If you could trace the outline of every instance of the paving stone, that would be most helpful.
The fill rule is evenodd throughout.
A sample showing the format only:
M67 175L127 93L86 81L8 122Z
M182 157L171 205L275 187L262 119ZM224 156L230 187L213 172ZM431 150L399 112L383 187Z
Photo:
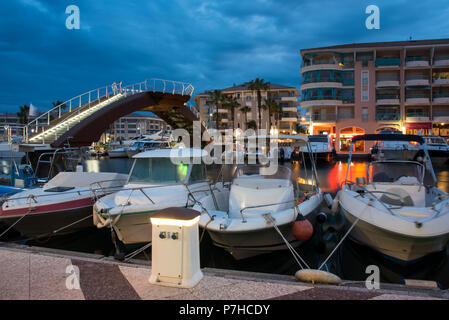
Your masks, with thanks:
M30 289L30 254L28 253L16 252L8 250L0 249L0 299L5 300L20 300L29 299L30 295L29 287Z
M76 286L70 285L74 283L69 277L76 277L74 269L68 269L72 264L71 259L50 257L43 255L31 254L30 257L31 272L30 283L30 299L35 300L43 299L46 300L81 300L85 298L81 289L77 289Z

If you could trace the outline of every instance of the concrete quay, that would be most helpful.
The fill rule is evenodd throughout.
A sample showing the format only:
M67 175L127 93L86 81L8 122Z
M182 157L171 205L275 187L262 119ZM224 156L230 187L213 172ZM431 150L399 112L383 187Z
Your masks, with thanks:
M4 243L0 243L0 300L365 300L449 300L449 291L436 288L415 287L402 285L384 284L378 290L368 290L361 282L344 281L342 285L336 286L302 283L295 280L294 276L288 276L206 268L202 269L204 277L198 285L191 289L185 289L152 285L148 281L152 270L149 263L133 260L127 263L122 263L110 258L98 255L64 251L45 248L31 247Z

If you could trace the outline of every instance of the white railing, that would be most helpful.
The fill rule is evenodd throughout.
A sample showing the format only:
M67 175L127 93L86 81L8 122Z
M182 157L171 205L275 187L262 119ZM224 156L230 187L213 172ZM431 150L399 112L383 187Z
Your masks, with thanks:
M122 88L122 93L125 94L130 93L147 92L157 92L182 95L187 95L192 96L193 94L194 88L191 84L175 81L159 79L148 79L144 81L139 83L129 85Z
M193 96L194 88L190 83L186 83L175 81L159 79L148 79L142 82L122 87L121 82L99 88L77 96L60 104L21 127L24 139L28 144L30 136L36 135L40 132L42 135L42 139L38 139L45 143L44 134L49 128L50 124L54 120L60 119L59 124L69 119L74 118L84 112L101 103L103 99L106 100L118 94L127 95L145 92L158 92L168 94ZM12 138L12 131L8 131L8 138L10 142ZM55 131L55 138L57 138L57 134ZM71 111L76 110L76 112Z

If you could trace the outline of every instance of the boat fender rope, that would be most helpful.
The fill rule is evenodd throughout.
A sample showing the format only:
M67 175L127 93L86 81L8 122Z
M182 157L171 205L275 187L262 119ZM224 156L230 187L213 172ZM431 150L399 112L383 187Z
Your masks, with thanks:
M214 215L212 216L211 216L209 220L204 227L199 241L201 243L205 234L206 230L207 230L207 226L213 221L214 221L214 220L216 216Z
M302 262L306 267L306 268L310 269L310 268L303 258L297 252L289 242L284 236L276 224L275 220L273 218L270 214L265 214L264 217L266 220L271 222L274 228L278 233L279 234L289 250L293 256L293 257L301 269L305 269L304 268L301 263ZM302 261L300 263L299 259L300 260Z

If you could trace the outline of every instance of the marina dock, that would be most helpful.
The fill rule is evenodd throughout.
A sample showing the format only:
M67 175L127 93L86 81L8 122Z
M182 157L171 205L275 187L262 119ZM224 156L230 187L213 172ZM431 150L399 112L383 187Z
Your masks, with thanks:
M191 289L185 289L152 285L148 280L152 271L149 262L132 260L127 263L122 263L110 258L99 255L64 251L59 250L2 243L0 249L0 299L5 300L169 300L341 300L449 300L449 291L427 286L420 287L392 284L381 284L380 289L368 290L363 282L343 281L341 286L336 286L302 283L295 280L294 276L267 274L208 268L202 269L204 277L198 285ZM78 276L75 270L79 270Z

